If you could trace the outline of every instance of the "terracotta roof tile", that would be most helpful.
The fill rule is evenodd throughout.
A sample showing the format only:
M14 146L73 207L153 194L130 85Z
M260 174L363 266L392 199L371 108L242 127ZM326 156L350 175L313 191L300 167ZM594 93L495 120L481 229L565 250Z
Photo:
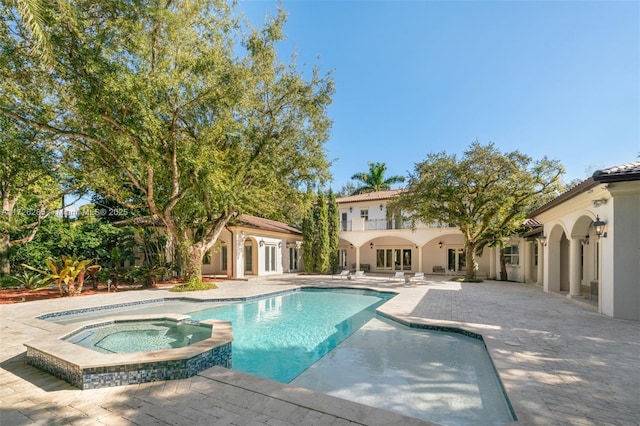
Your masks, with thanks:
M398 189L394 190L389 190L373 192L343 197L337 198L336 201L338 204L343 203L357 202L368 201L376 201L390 199L405 191L404 189Z
M281 222L249 215L240 215L238 218L239 224L258 229L266 230L271 231L297 234L301 235L303 233L299 229Z
M599 182L616 182L627 181L640 180L640 161L638 161L609 168L597 171L593 173L593 179Z

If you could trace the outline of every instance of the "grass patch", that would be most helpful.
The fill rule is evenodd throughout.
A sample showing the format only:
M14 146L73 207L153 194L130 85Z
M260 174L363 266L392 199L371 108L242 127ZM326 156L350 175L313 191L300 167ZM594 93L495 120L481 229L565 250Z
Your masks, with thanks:
M449 280L451 281L465 283L465 282L478 283L484 282L485 281L479 278L472 278L460 277L456 277L458 278L453 278Z
M168 290L171 292L177 292L196 291L209 290L213 289L217 289L219 287L214 283L204 282L200 279L195 279L183 284L177 285Z

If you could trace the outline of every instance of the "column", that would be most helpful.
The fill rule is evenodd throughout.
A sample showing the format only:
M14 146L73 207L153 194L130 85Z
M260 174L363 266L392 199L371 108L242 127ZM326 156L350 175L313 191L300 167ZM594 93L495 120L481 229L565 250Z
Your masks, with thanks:
M524 245L523 249L524 251L523 256L523 260L524 276L523 274L524 283L529 283L531 280L531 276L532 254L532 241L524 240Z
M496 250L493 246L488 248L489 252L489 278L492 279L496 279Z
M355 269L356 271L360 271L360 248L358 245L356 248L356 256Z
M422 252L422 245L418 246L418 271L416 272L423 272L423 268L422 259L423 259Z
M577 238L571 238L569 241L569 271L570 297L581 295L581 241Z

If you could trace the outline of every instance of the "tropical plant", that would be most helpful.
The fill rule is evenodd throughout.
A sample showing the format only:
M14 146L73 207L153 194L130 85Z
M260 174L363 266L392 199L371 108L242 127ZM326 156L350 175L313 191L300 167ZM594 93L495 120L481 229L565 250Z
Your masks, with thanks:
M42 275L39 273L24 271L20 274L15 276L7 276L11 279L17 283L21 287L31 290L38 290L46 287L49 285L48 280L43 279Z
M386 178L384 177L387 167L385 163L372 162L368 162L369 170L363 173L361 172L355 174L350 178L361 182L361 185L357 187L351 195L354 195L364 193L373 192L391 189L391 185L404 182L406 178L396 175Z
M70 257L62 255L60 259L48 258L46 262L48 270L40 270L25 264L21 265L25 268L32 270L42 275L45 282L53 281L57 286L61 296L75 296L80 295L83 288L85 276L88 271L100 270L100 265L90 265L94 261L90 259L81 260L75 255Z

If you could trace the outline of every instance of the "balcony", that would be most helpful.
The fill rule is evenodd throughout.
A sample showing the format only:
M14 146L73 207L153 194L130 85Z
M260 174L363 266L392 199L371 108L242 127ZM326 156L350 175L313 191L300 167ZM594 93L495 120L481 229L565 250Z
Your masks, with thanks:
M382 219L366 220L363 218L356 218L356 219L340 222L340 232L363 231L399 230L405 230L412 229L412 221L408 219L400 220L395 219L389 220ZM421 229L444 228L453 227L453 225L436 222L426 225L420 221L415 224L415 229Z

